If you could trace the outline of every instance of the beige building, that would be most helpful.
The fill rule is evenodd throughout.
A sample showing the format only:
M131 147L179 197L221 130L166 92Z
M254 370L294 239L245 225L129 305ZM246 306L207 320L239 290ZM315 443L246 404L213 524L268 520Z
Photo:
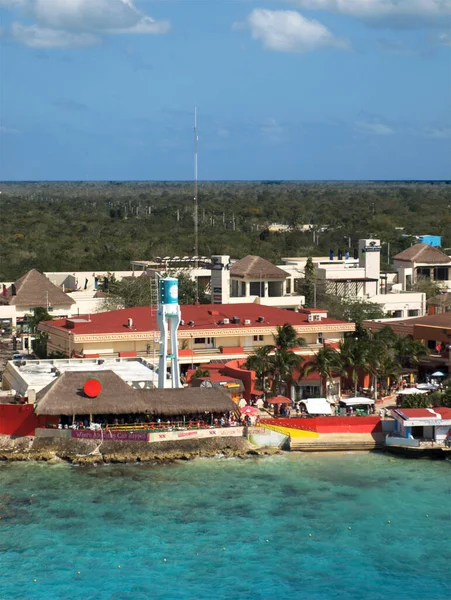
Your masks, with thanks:
M355 324L328 318L326 310L304 310L297 312L250 303L233 305L181 305L182 319L178 332L180 364L198 364L220 360L244 358L260 346L273 344L278 325L289 323L308 344L307 348L295 349L298 354L312 354L324 344L336 345L343 338L345 333L354 331ZM155 307L137 307L80 317L63 319L39 324L39 329L48 334L48 353L61 353L68 357L83 357L90 358L143 356L154 362L158 361L160 333L156 320Z

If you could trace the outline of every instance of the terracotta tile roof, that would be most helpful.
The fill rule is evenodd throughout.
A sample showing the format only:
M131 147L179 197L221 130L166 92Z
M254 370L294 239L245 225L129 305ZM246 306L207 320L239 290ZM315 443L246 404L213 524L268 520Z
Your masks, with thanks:
M1 296L1 302L5 304L28 307L66 306L70 307L75 301L51 282L48 278L33 268L27 273L16 281L8 290L7 296ZM15 286L16 294L12 296L12 289L13 285Z
M311 327L314 331L321 330L321 325L342 325L348 330L351 323L323 317L320 321L308 321L307 313L295 312L273 307L269 307L253 303L248 304L218 305L181 305L181 315L184 323L179 326L179 331L215 330L242 329L251 335L253 328L275 327L287 323L296 326ZM156 320L155 311L151 311L150 306L145 306L93 314L89 317L80 315L73 319L62 319L50 321L42 324L46 327L72 331L76 335L140 332L157 331L158 327ZM218 324L226 318L230 319L228 324ZM239 317L240 323L233 323L233 317ZM132 328L128 328L128 319L132 319ZM73 327L67 327L67 321L73 323ZM259 321L259 317L264 317L264 321ZM250 321L250 325L245 324L246 320Z
M394 260L418 262L418 263L445 264L451 262L451 258L439 249L426 244L416 244L392 257Z
M234 263L231 268L230 273L232 277L257 279L284 279L290 275L286 272L270 262L258 256L249 255Z
M416 326L420 326L447 328L451 328L451 312L433 315L427 315L420 317L396 319L371 321L370 319L363 322L363 326L375 330L381 329L387 326L391 327L396 333L401 333L407 335L413 335L415 325Z

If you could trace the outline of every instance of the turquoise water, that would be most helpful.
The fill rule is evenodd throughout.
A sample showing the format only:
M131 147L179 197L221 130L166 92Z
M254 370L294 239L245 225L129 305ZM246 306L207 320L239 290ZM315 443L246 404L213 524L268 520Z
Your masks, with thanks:
M0 600L94 599L99 600L184 599L311 599L318 600L351 599L442 600L451 598L450 562L451 552L451 463L395 458L384 455L351 453L322 455L293 454L252 460L211 459L166 466L127 465L82 468L65 465L0 464Z

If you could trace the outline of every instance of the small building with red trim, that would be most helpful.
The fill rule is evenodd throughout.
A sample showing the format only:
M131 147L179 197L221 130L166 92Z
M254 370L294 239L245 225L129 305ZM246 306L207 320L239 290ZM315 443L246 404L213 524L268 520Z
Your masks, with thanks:
M395 429L393 434L387 438L387 445L395 445L413 447L421 447L422 442L443 444L451 437L451 408L443 407L436 407L432 408L398 408L391 411L395 421Z

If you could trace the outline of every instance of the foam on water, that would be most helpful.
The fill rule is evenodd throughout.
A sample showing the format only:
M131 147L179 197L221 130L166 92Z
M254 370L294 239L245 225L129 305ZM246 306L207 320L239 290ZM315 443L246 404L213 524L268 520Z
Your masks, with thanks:
M12 600L87 599L105 600L178 599L343 599L450 600L451 588L449 572L451 529L451 464L445 461L437 462L399 459L375 454L290 455L245 461L213 459L166 466L127 465L79 468L66 465L4 464L0 465L0 599Z

